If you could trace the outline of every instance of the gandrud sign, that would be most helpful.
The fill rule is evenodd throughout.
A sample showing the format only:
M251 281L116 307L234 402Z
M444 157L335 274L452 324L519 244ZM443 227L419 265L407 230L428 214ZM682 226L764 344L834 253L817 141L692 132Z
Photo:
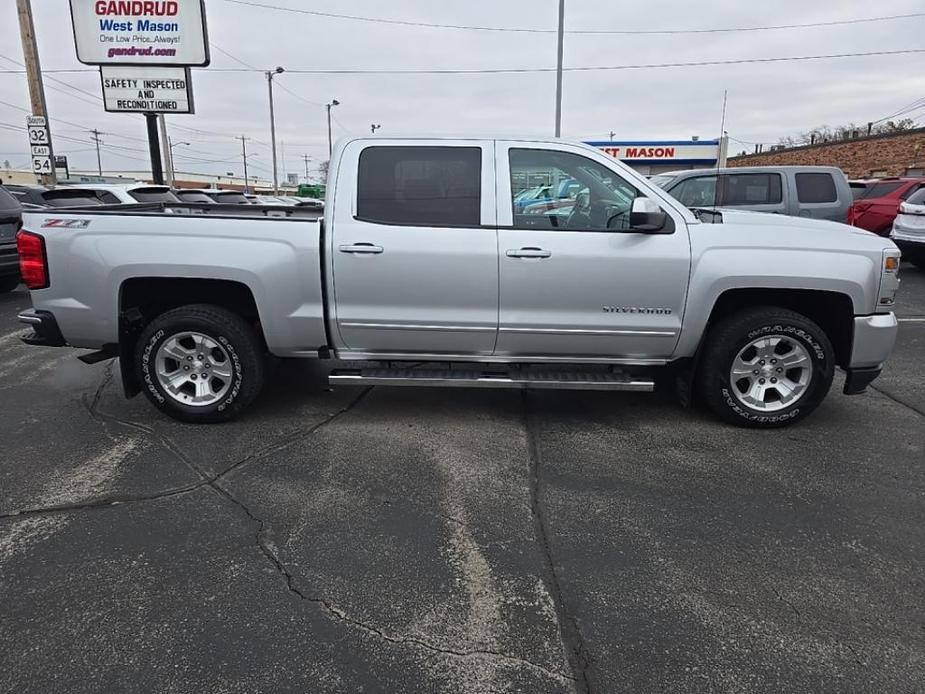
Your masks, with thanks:
M203 0L70 0L70 4L77 55L79 62L91 65L183 66L206 66L210 62L204 4Z

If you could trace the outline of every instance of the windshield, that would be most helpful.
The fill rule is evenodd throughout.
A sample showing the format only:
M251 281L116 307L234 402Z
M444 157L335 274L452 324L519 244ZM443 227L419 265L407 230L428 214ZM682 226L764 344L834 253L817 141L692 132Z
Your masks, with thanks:
M663 189L667 189L668 185L677 178L677 175L664 174L660 174L652 177L649 179L651 183Z
M170 192L168 188L154 187L149 188L139 188L128 191L129 195L139 202L146 203L171 202L177 202L178 198Z

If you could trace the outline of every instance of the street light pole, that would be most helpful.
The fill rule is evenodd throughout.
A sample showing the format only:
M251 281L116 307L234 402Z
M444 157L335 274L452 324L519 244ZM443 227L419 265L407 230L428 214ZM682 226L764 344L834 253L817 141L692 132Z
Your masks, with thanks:
M562 86L563 74L564 23L565 5L565 0L559 0L558 27L557 63L556 80L556 104L555 127L555 137L561 137Z
M331 111L332 107L339 105L340 103L337 99L333 99L330 103L326 104L327 116L327 123L329 147L329 161L331 157L333 149L332 128L332 120Z
M271 134L272 159L273 177L273 184L274 194L278 194L278 183L277 160L275 120L273 94L273 77L284 72L284 68L277 66L274 71L267 71L269 101Z

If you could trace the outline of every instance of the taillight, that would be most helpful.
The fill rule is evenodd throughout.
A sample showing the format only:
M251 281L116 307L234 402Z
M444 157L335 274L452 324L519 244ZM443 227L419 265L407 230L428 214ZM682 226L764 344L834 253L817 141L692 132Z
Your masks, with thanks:
M17 250L19 255L21 279L28 289L33 290L47 288L49 284L49 280L44 238L31 232L20 230L16 234Z

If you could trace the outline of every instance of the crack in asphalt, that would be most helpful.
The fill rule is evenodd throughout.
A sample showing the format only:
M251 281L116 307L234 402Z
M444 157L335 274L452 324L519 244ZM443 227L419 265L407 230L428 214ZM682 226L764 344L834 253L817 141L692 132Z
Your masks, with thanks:
M239 507L250 520L257 524L255 535L255 543L260 552L274 567L277 573L284 579L287 590L301 600L317 605L330 617L390 643L405 646L415 646L433 653L454 657L465 658L487 657L496 658L530 668L560 682L575 682L574 678L530 660L500 652L480 649L468 650L459 650L433 644L418 638L392 635L377 627L352 617L343 610L324 597L315 597L306 593L296 585L296 579L277 554L274 544L267 539L268 523L254 514L248 506L236 497L221 484L216 484L211 487L230 502Z
M882 395L888 399L909 409L921 416L925 416L925 410L907 402L903 399L873 385L867 386L872 390Z
M320 429L347 413L362 401L373 387L366 388L346 405L325 419L306 429L290 433L255 452L235 462L217 474L208 474L192 461L173 440L146 425L99 411L99 405L104 389L113 379L113 362L110 361L99 385L90 399L86 395L80 400L93 420L105 428L107 424L117 424L140 432L170 452L199 477L199 481L146 494L106 496L77 503L37 508L22 509L0 515L0 521L19 518L97 509L133 503L153 501L193 492L208 486L213 487L226 476L247 464L263 458L312 435Z
M544 581L552 599L559 626L560 639L567 654L567 659L573 674L572 680L579 691L591 693L590 671L592 659L580 630L577 619L569 615L565 604L564 593L556 571L549 536L549 525L544 512L541 501L542 486L540 474L542 462L534 423L529 410L527 391L522 391L523 419L526 433L530 476L530 503L536 540L542 551L547 575Z

